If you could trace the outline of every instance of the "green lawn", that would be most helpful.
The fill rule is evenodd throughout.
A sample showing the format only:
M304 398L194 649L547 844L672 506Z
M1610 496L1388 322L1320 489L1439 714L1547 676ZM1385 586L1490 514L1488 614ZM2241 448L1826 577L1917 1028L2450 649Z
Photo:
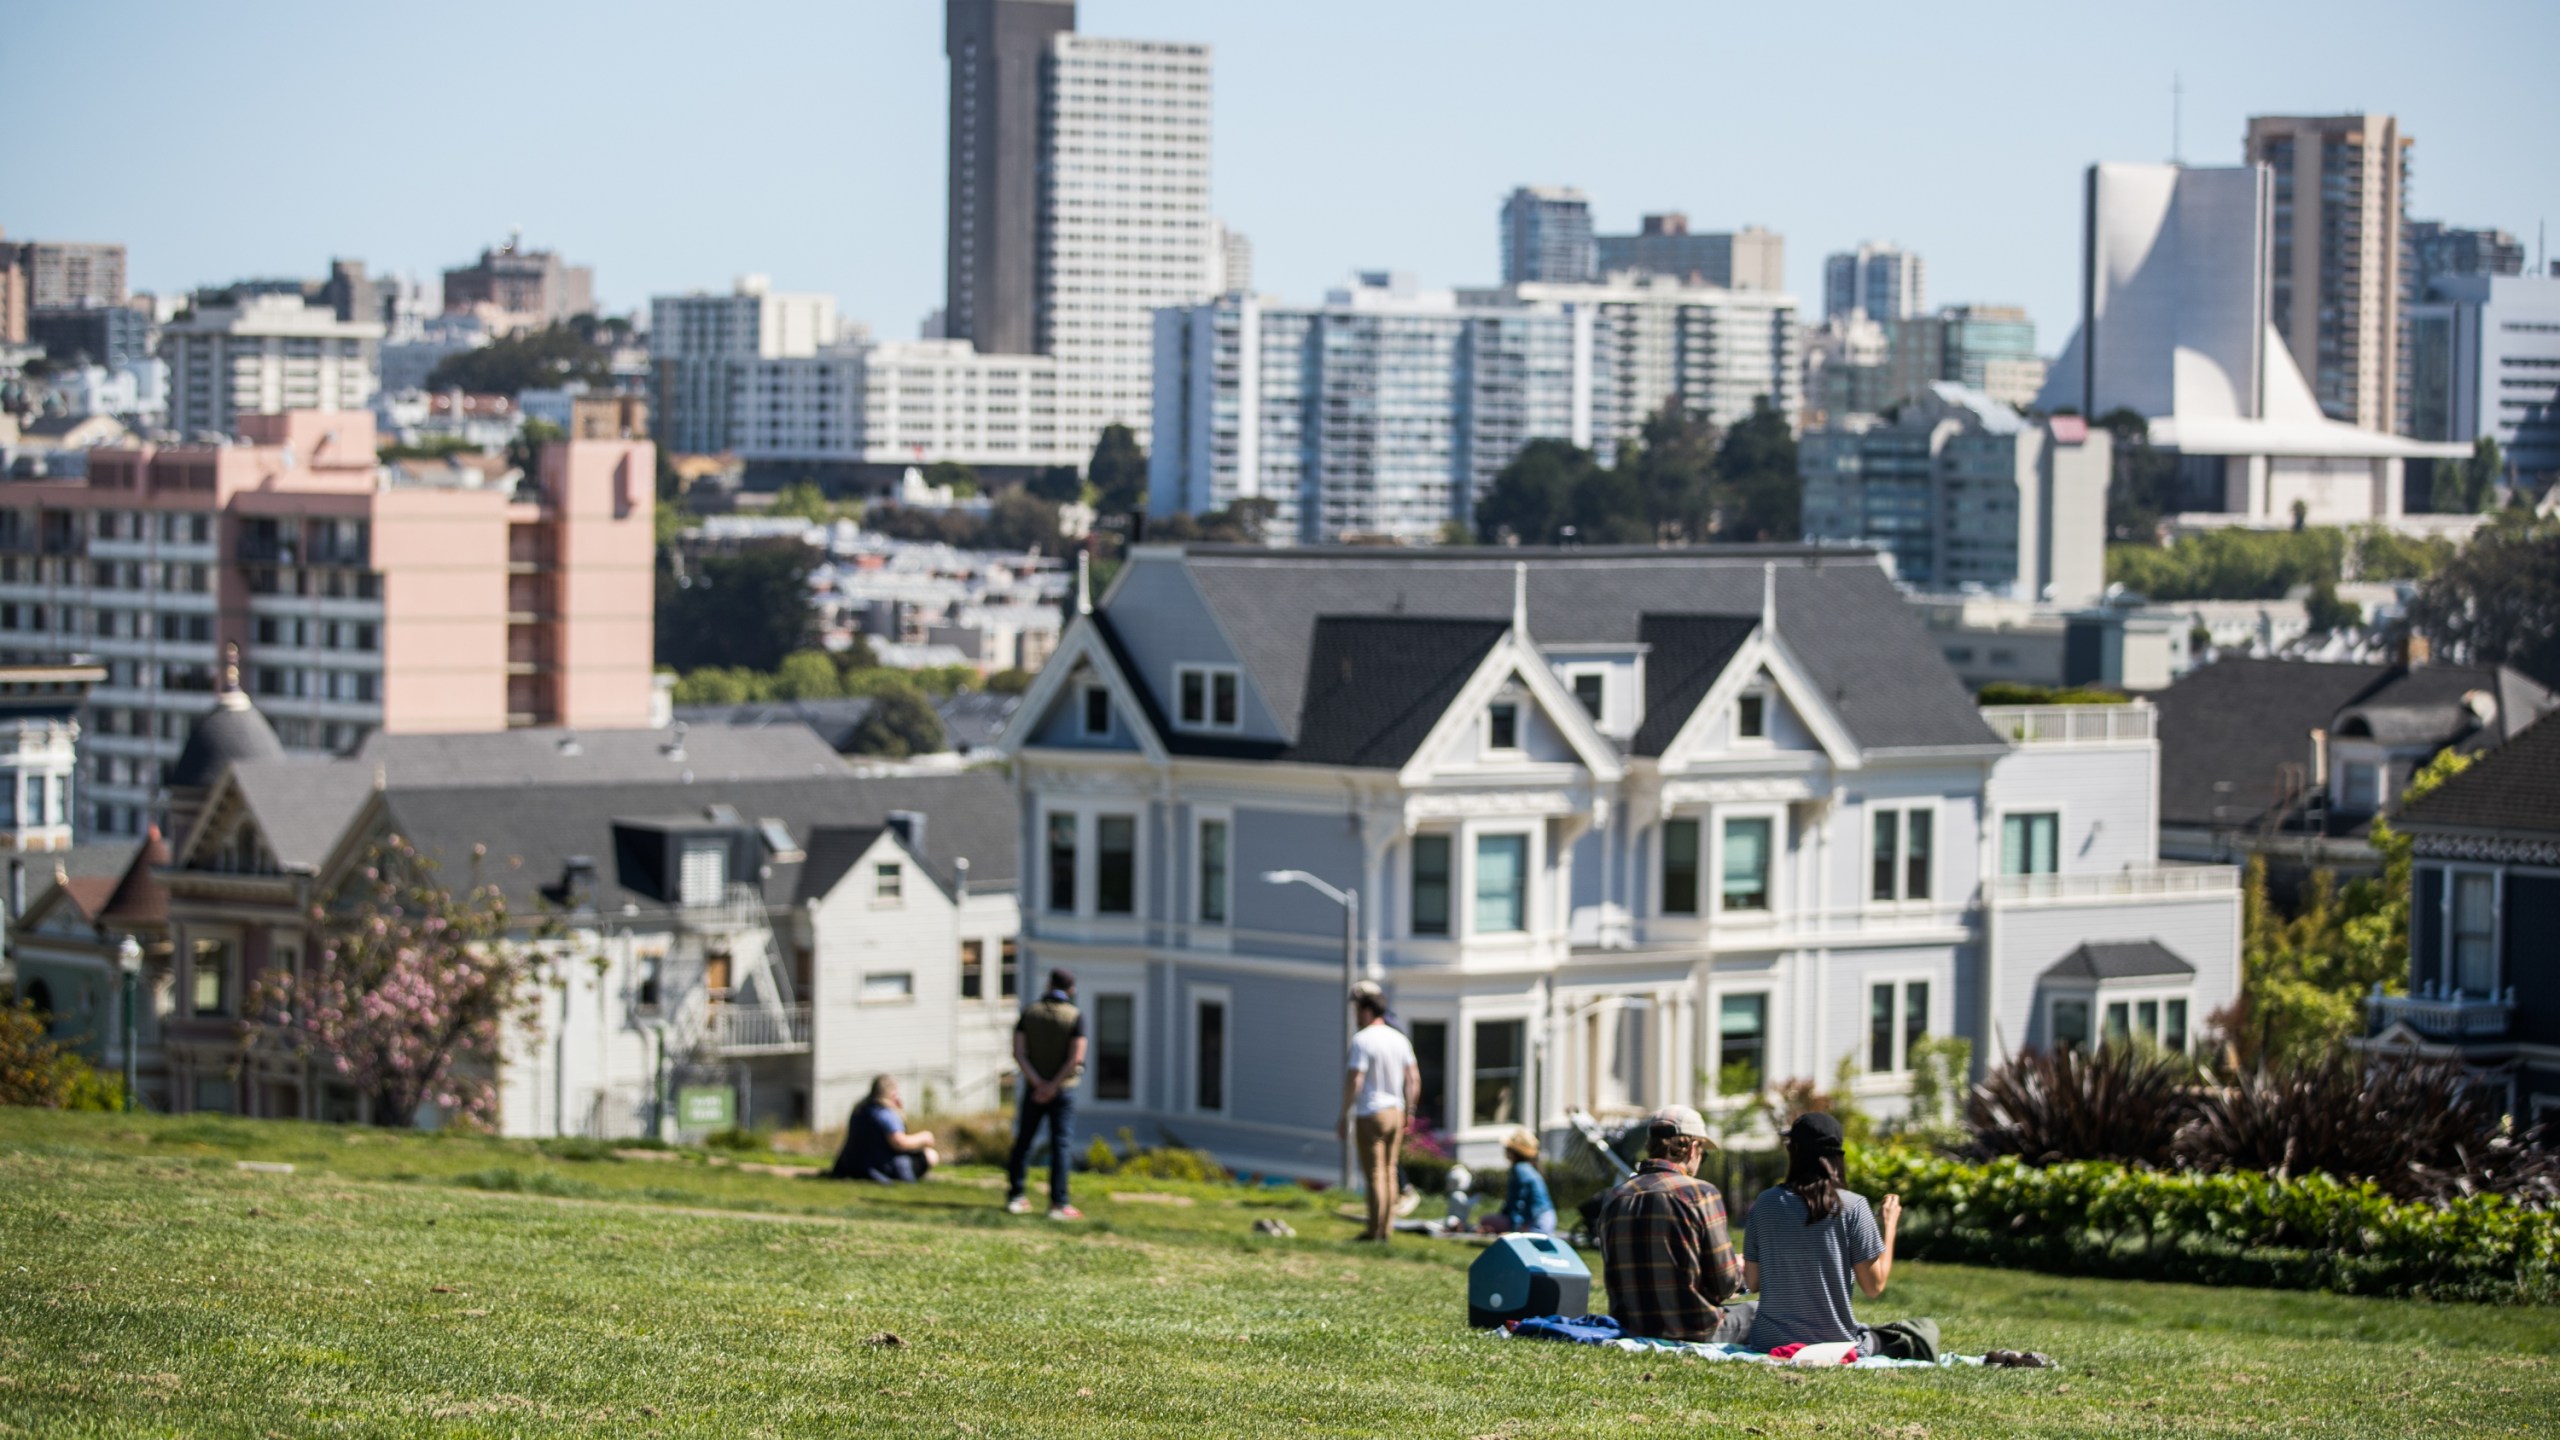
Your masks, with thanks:
M1463 1327L1463 1245L1408 1240L1381 1256L1346 1243L1353 1226L1312 1197L1080 1177L1086 1225L1002 1216L993 1178L971 1171L899 1194L679 1161L552 1159L534 1145L264 1123L60 1114L0 1110L0 1434L332 1435L337 1434L1059 1435L1344 1434L1465 1437L1624 1433L1637 1415L1693 1433L1848 1436L2550 1433L2560 1397L2560 1313L2115 1282L1906 1263L1879 1313L1934 1313L1956 1350L2033 1346L2063 1358L2063 1371L1799 1372L1492 1340ZM1109 1199L1111 1190L1180 1191L1190 1206ZM1290 1219L1296 1240L1248 1237L1262 1213ZM242 1159L292 1163L291 1175L240 1171Z

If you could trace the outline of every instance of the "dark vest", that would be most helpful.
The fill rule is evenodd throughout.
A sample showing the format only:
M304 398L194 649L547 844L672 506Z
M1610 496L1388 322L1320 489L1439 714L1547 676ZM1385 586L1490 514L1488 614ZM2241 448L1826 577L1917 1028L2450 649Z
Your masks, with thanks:
M1020 1024L1030 1065L1040 1075L1060 1085L1071 1085L1079 1078L1080 1070L1061 1073L1072 1051L1080 1016L1078 1008L1071 1001L1044 999L1028 1007L1023 1013Z

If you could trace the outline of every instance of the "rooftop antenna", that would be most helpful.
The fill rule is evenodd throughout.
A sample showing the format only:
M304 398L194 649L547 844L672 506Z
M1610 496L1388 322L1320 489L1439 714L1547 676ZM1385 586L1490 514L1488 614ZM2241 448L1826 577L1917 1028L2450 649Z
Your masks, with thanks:
M2182 105L2183 93L2182 76L2173 71L2172 97L2173 144L2172 149L2172 164L2183 166L2182 128Z
M1079 550L1078 557L1076 590L1077 614L1089 615L1093 612L1089 586L1090 550Z
M1516 636L1527 635L1527 566L1525 562L1515 562L1515 588L1512 619L1512 628Z
M1761 614L1761 628L1765 638L1774 638L1776 631L1776 578L1777 568L1774 561L1764 562L1764 590Z

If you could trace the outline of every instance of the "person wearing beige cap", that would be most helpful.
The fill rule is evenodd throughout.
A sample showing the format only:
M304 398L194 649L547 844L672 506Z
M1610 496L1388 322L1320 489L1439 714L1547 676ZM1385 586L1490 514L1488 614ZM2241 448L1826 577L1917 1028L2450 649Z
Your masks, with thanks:
M1704 1153L1716 1147L1698 1110L1674 1104L1654 1112L1647 1121L1647 1159L1602 1204L1597 1225L1609 1311L1627 1336L1682 1341L1738 1343L1749 1334L1757 1305L1733 1299L1743 1278L1733 1250L1720 1190L1695 1176Z
M1551 1195L1537 1164L1542 1149L1535 1134L1524 1127L1513 1129L1502 1144L1506 1156L1510 1161L1502 1213L1509 1232L1557 1233L1557 1215Z

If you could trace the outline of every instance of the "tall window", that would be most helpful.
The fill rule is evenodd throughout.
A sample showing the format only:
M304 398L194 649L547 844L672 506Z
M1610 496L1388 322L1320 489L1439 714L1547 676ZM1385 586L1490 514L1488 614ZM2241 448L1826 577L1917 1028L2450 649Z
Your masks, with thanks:
M980 940L963 940L960 945L960 994L963 999L982 999L984 994L984 943Z
M1097 818L1095 910L1097 914L1116 915L1133 914L1135 907L1135 817L1126 815L1104 815Z
M2343 809L2352 813L2370 813L2380 807L2381 787L2379 766L2367 763L2349 763L2343 767L2341 804Z
M1768 996L1762 993L1724 995L1720 998L1717 1019L1718 1063L1716 1093L1727 1096L1756 1093L1764 1082L1768 1028Z
M999 994L1002 999L1016 999L1020 990L1020 966L1017 941L1009 938L1000 941L999 962Z
M1204 819L1198 826L1198 917L1202 923L1224 925L1228 920L1228 821L1221 819Z
M1227 1003L1222 999L1202 997L1195 1003L1194 1108L1205 1111L1224 1111Z
M1572 677L1572 691L1577 700L1595 721L1602 717L1605 694L1605 675L1597 671L1585 671Z
M1874 812L1871 884L1871 899L1878 901L1925 900L1932 894L1930 858L1934 815L1927 809L1880 809Z
M1093 1021L1094 1035L1094 1079L1096 1099L1110 1101L1130 1101L1134 1092L1134 998L1127 994L1104 994L1096 996Z
M1111 705L1107 688L1099 684L1087 684L1081 692L1081 731L1085 737L1104 737L1111 733Z
M1870 1073L1883 1074L1899 1073L1911 1069L1911 1049L1926 1033L1930 987L1927 981L1879 982L1871 986L1867 1068Z
M1239 674L1233 667L1183 666L1176 670L1176 720L1184 728L1232 730L1240 725Z
M191 942L192 993L191 997L191 1013L201 1016L227 1014L229 1009L230 944L224 939L198 937Z
M1488 706L1487 748L1496 751L1509 751L1518 749L1519 707L1515 702L1503 701Z
M1663 822L1661 829L1661 913L1667 916L1694 916L1700 913L1701 823L1695 819L1674 819Z
M1444 834L1415 835L1411 843L1412 932L1416 935L1444 935L1450 934L1451 838Z
M1484 933L1524 931L1527 881L1528 837L1524 835L1486 835L1476 838L1474 894L1475 901L1474 930Z
M1048 818L1048 908L1052 913L1071 914L1075 911L1078 863L1077 816L1072 813L1052 813Z
M1759 694L1745 694L1737 698L1736 713L1736 734L1739 739L1752 740L1765 739L1767 735L1766 720L1766 696Z
M1473 1068L1471 1076L1470 1124L1478 1125L1518 1124L1521 1116L1521 1088L1524 1075L1525 1021L1478 1021L1473 1028Z
M882 862L875 865L874 904L884 907L898 907L903 903L903 865L897 862Z
M2005 815L2002 822L2002 874L2007 875L2048 875L2058 872L2059 815L2051 812Z
M2453 939L2456 984L2463 994L2494 997L2499 973L2494 952L2495 912L2495 878L2488 873L2465 872L2454 876Z
M679 887L680 904L689 907L715 905L722 899L726 888L729 851L727 840L719 838L703 838L684 841L680 854Z
M1767 911L1770 907L1770 881L1773 822L1767 818L1726 818L1722 830L1722 908L1728 911Z
M1449 1024L1445 1020L1412 1021L1410 1037L1417 1059L1419 1099L1415 1121L1437 1129L1446 1129L1449 1118L1447 1104Z

